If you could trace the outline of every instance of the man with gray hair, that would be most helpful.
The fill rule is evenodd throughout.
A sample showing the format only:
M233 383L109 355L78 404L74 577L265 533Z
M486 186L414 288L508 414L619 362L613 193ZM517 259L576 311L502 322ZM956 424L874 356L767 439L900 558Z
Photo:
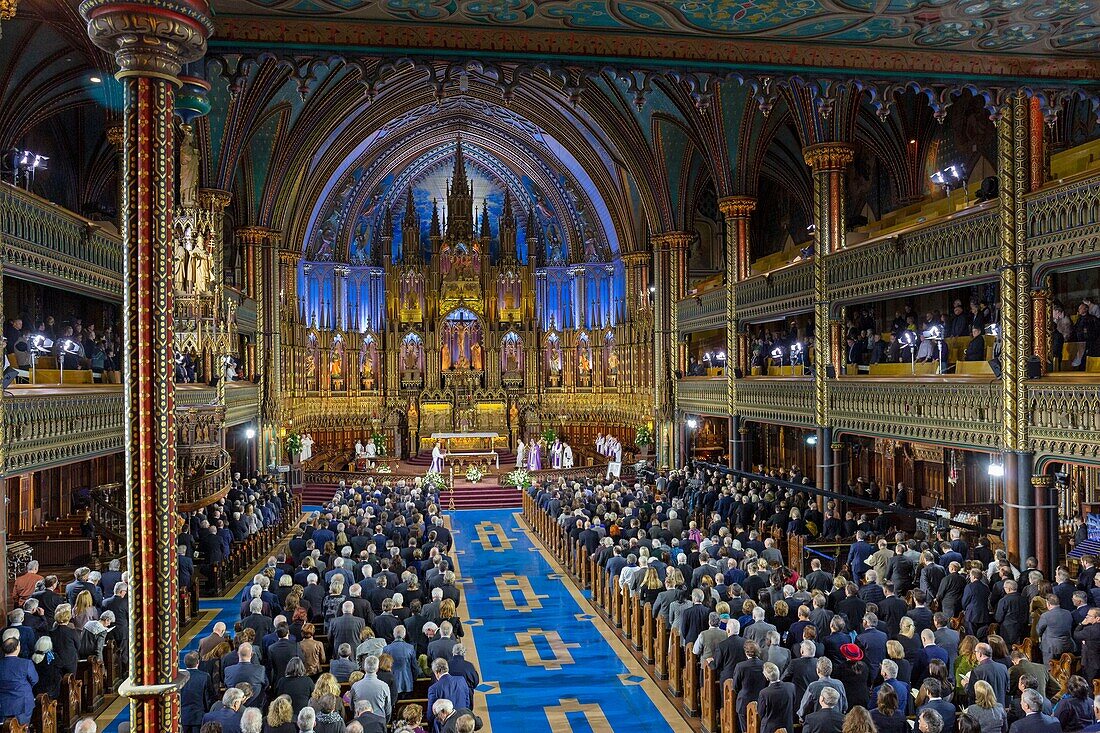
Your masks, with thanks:
M74 733L97 733L97 726L94 719L90 717L85 717L78 722L74 728Z
M428 695L428 707L434 717L434 706L436 701L445 699L451 702L456 709L472 709L472 695L469 687L464 679L451 674L448 659L438 659L430 665L435 680L429 688Z
M262 711L256 707L245 708L241 716L240 725L240 729L241 733L262 733L264 723Z
M816 669L818 679L809 684L798 706L798 716L804 720L809 715L817 711L819 702L820 692L827 687L834 689L838 693L837 712L846 713L848 705L844 685L839 680L832 678L833 664L828 657L817 658Z
M316 725L316 712L313 707L308 706L301 709L297 716L297 722L299 733L313 733Z
M727 633L720 628L721 616L715 612L710 612L708 619L708 628L699 634L693 647L694 652L701 668L706 667L708 663L715 655L717 646L727 638Z
M1024 717L1014 722L1009 729L1009 733L1061 733L1062 727L1059 720L1042 712L1043 706L1043 697L1038 691L1028 688L1021 693L1020 708L1024 713Z
M386 718L382 715L375 712L369 700L362 699L357 701L354 707L355 718L353 723L349 723L348 732L352 724L356 724L360 726L363 733L387 733Z
M453 627L449 621L443 621L439 626L439 636L428 644L427 649L427 654L429 663L433 663L436 659L444 659L448 660L452 657L453 648L457 642L452 636L453 632Z
M231 686L227 689L222 698L222 707L206 714L202 719L203 725L211 722L219 724L223 733L240 733L240 723L242 715L241 708L245 700L245 694L241 690Z
M355 614L355 604L348 599L341 604L341 615L329 622L327 629L330 641L329 652L330 656L334 656L333 651L338 649L340 645L346 643L354 647L359 643L360 635L367 623L360 617Z
M364 678L352 685L350 695L353 706L360 700L365 700L369 702L373 710L388 717L392 714L393 701L391 697L389 685L385 682L378 679L379 658L375 656L367 656L363 664Z
M792 683L780 681L780 671L775 664L768 662L763 665L763 673L768 684L760 693L758 699L759 725L758 733L772 733L781 728L789 732L793 730L794 702L794 687Z
M977 681L984 680L990 684L998 702L1007 707L1006 699L1009 686L1009 674L1006 667L992 658L992 649L989 644L984 642L976 645L974 650L977 663L970 671L961 678L962 684L966 686L968 699L972 704L974 700L974 687Z
M803 733L841 733L845 717L837 708L839 693L832 687L823 687L820 691L818 698L819 709L805 718L803 726Z

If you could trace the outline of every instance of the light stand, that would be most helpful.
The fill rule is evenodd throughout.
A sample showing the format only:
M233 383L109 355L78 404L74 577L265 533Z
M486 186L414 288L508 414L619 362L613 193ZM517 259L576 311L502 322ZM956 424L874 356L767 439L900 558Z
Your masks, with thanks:
M798 357L798 362L803 368L803 372L805 371L804 366L805 367L803 346L801 342L795 342L790 349L790 359L792 370L792 376L794 371L793 368L795 364L795 358Z
M65 357L66 354L74 354L78 352L78 346L71 340L67 339L60 342L59 361L59 385L64 385Z
M915 336L908 330L904 332L902 339L903 343L910 349L911 361L911 373L915 376L915 348L914 348Z
M47 353L49 349L53 346L53 342L44 335L38 334L31 338L30 346L31 368L31 384L36 384L36 364L39 357Z
M782 347L776 347L771 353L771 358L780 360L779 361L780 372L782 369L783 363L783 351Z
M245 435L248 446L246 468L248 476L251 477L253 460L252 455L252 449L253 451L252 442L256 435L256 431L253 427L246 428Z

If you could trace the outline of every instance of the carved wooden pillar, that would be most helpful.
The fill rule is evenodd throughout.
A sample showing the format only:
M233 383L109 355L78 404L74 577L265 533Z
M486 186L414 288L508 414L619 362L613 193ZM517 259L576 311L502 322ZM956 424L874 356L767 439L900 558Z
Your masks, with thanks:
M1052 291L1049 275L1044 281L1044 287L1032 291L1032 324L1034 329L1033 350L1034 355L1039 358L1041 375L1045 376L1048 371L1052 356L1049 329L1052 322L1051 309L1051 301Z
M205 0L151 0L138 4L115 0L86 0L79 6L92 42L115 56L124 95L124 144L122 220L126 377L124 381L128 566L130 570L130 678L120 685L119 692L131 699L130 724L135 733L172 733L179 730L180 706L179 691L187 677L179 674L177 566L170 548L175 545L176 499L172 309L172 205L174 197L174 140L173 103L182 65L201 57L214 26Z
M728 429L729 440L728 465L733 468L741 469L743 444L739 440L740 420L737 402L737 388L736 373L738 369L750 372L742 347L743 341L737 311L737 284L749 276L750 250L749 228L751 216L756 206L755 198L743 196L721 198L718 203L725 222L726 274L727 297L726 302L727 336L726 362Z
M677 457L678 432L675 428L675 373L683 370L683 354L678 332L677 303L682 300L686 284L686 248L695 235L685 232L671 232L653 237L654 253L654 358L655 404L657 419L656 440L658 461L672 466L676 465Z

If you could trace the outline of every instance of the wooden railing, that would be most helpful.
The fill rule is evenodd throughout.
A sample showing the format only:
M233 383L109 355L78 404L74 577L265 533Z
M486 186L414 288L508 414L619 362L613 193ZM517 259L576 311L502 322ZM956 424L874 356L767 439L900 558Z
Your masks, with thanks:
M684 645L678 630L670 628L664 616L655 616L652 604L642 602L640 596L634 596L591 557L582 544L573 542L553 518L539 508L530 494L523 492L523 516L528 525L566 572L568 580L591 592L591 602L597 613L633 652L637 660L668 695L679 700L679 708L686 717L699 717L702 730L708 733L758 733L759 724L755 702L749 704L746 730L740 730L735 709L736 695L731 679L719 687L717 670L701 664L690 645Z
M214 502L224 496L231 487L231 477L232 465L229 453L223 450L214 462L215 469L202 475L183 482L178 493L179 511L184 512L194 511Z

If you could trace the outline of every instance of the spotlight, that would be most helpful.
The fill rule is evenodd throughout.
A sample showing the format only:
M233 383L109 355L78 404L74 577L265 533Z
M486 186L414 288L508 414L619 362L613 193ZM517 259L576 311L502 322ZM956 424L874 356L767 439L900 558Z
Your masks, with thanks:
M987 468L987 474L991 477L1004 477L1004 468L1003 464L991 462L990 463Z
M935 185L943 187L945 194L958 187L963 184L963 174L961 165L953 164L931 174L930 179Z
M687 428L694 430L698 427L698 422L695 418L691 418L686 421Z
M716 357L718 361L725 361L726 359L726 352L723 351L718 353Z
M90 82L94 84L98 84L102 82L102 81L101 77L94 75L89 78Z
M246 429L245 434L246 439L250 441L255 438L256 434L255 429L250 427Z
M656 292L656 287L651 285L649 288L649 292L652 294Z
M818 437L815 433L810 435L805 438L805 443L810 446L816 446L818 443Z

